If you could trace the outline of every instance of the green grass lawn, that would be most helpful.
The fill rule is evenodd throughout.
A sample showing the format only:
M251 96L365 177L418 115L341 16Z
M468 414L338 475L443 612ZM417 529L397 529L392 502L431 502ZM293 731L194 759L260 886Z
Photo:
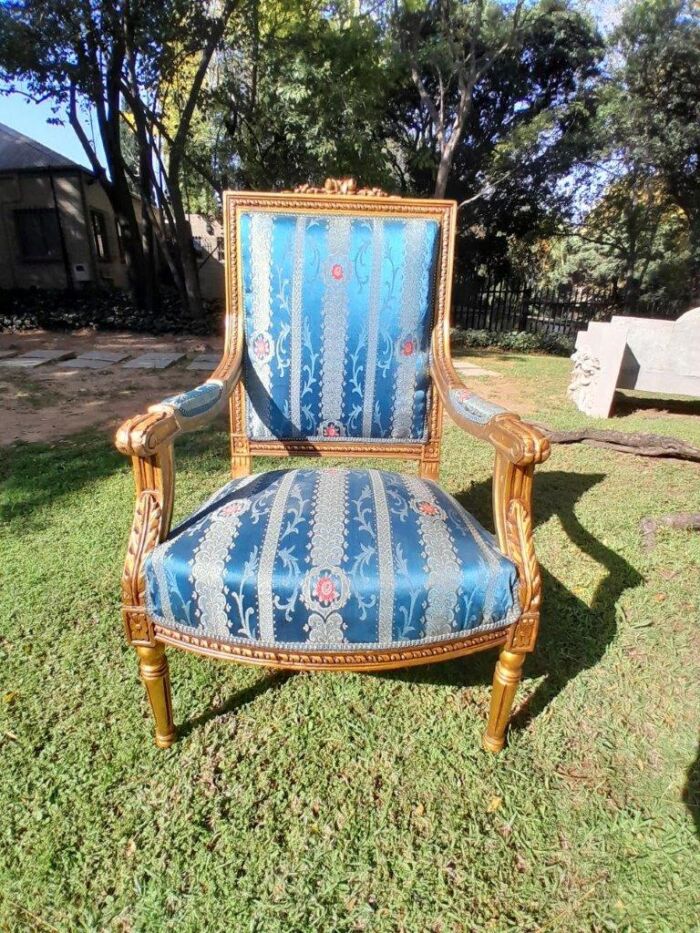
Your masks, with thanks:
M558 447L535 481L536 537L546 587L539 651L528 662L509 745L500 757L489 756L481 748L495 654L385 675L325 674L283 676L170 651L175 710L182 738L169 752L157 750L133 651L124 642L119 614L119 577L134 500L130 469L102 435L93 433L50 445L25 445L3 451L0 526L0 928L4 930L247 931L698 930L698 725L700 702L700 534L662 530L653 552L642 550L638 525L642 517L700 508L700 470L697 465L629 457L585 446ZM586 421L565 399L568 360L511 355L479 357L536 402L534 417L559 428ZM223 430L186 437L178 447L177 516L183 516L227 478L227 442ZM445 438L442 482L489 526L490 452L451 428ZM699 413L651 417L628 403L629 412L607 426L672 434L700 445Z

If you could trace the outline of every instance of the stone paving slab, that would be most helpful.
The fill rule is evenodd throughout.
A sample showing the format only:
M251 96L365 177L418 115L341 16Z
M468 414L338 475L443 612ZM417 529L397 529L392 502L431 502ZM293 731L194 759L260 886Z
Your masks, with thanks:
M1 360L16 356L17 352L16 350L0 350L0 360Z
M174 364L185 357L185 353L146 353L131 360L123 365L123 368L164 369Z
M107 363L119 363L129 358L132 353L120 351L109 351L98 349L94 349L81 354L76 358L79 360L88 360L88 359L100 361Z
M18 369L32 369L45 364L51 361L41 358L36 358L16 357L16 358L0 360L0 366Z
M57 364L59 368L74 369L93 369L100 370L108 368L114 364L111 362L91 358L77 357L78 358L61 361Z
M75 355L74 351L55 349L35 349L21 355L18 359L38 359L47 362L55 362L74 357Z
M500 373L483 368L472 364L462 363L455 363L455 368L466 375L471 376L482 376L501 377Z
M187 366L187 370L206 371L211 372L218 365L222 358L222 354L212 353L207 353L196 356L191 363Z

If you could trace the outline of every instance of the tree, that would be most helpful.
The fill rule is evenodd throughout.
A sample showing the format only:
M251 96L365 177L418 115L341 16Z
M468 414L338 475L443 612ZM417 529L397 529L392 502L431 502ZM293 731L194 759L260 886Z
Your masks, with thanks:
M98 178L103 182L125 234L125 244L134 296L142 307L153 307L157 298L154 245L156 241L187 307L196 313L201 303L195 257L185 213L181 188L189 132L203 92L212 57L219 46L234 8L234 0L222 0L213 7L194 0L10 0L0 7L0 73L9 83L9 93L22 81L33 99L52 98L58 112L70 121ZM81 106L95 113L106 164L102 165L95 146L87 136L78 117ZM138 155L138 171L131 166L124 142L132 133ZM142 231L132 192L139 192L145 224ZM178 115L166 124L164 111Z
M668 195L662 182L657 178L631 172L620 179L612 181L580 225L571 228L568 236L561 237L561 246L555 253L555 266L552 277L556 281L585 277L586 281L602 285L614 285L621 295L626 311L636 313L641 296L658 297L678 301L683 299L683 286L687 279L688 249L687 228L681 211Z
M700 8L691 0L638 0L627 9L616 37L619 64L614 68L603 112L609 157L617 161L623 171L657 178L669 197L682 211L686 221L690 254L689 288L691 300L700 300L700 79Z
M219 79L211 100L216 123L225 128L209 158L224 183L254 188L275 188L340 174L351 175L375 184L390 183L389 161L381 131L391 69L380 25L375 18L355 12L354 4L340 2L330 8L320 0L256 0L231 22L226 51L218 63Z
M604 50L603 41L592 23L563 0L547 0L530 9L518 28L517 43L496 54L473 86L460 140L453 154L451 171L444 193L460 202L461 253L472 270L482 266L505 271L510 267L513 241L533 240L555 231L563 216L570 211L573 191L561 182L592 149L591 122L595 114L599 64ZM390 135L397 141L404 187L426 193L434 192L440 164L445 164L433 120L411 83L399 86L392 107ZM450 95L441 91L446 81L426 67L424 85L440 93L444 123L457 120L459 100L455 84ZM424 42L428 44L433 30L424 25ZM501 30L505 28L504 14L495 17ZM486 55L485 47L478 45L477 55Z
M531 15L525 8L524 0L517 0L511 9L490 0L429 0L417 8L407 4L400 8L393 20L393 27L399 49L405 59L418 95L416 120L435 155L434 197L445 197L453 164L474 106L474 94L478 84L503 55L516 49L521 44L523 30Z

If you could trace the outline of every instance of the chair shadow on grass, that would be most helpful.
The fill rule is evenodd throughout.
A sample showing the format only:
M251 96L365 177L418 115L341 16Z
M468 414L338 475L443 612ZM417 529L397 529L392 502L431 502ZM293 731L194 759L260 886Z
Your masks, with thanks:
M598 584L589 606L554 574L555 568L542 567L543 587L543 607L541 625L536 650L526 661L524 676L544 678L529 697L515 712L511 728L523 730L578 674L598 664L616 635L616 605L623 592L640 584L643 578L627 561L601 542L582 525L575 513L576 503L582 496L605 478L605 474L585 474L557 471L543 472L536 475L533 499L536 523L542 524L552 518L558 518L572 543L604 568L605 575ZM425 667L400 670L387 675L416 682L462 686L491 684L496 654L490 650L455 661ZM492 527L491 481L475 484L455 498L486 527Z
M682 792L683 799L694 821L697 835L700 837L700 747L699 747L695 758L688 770L686 778L686 783Z

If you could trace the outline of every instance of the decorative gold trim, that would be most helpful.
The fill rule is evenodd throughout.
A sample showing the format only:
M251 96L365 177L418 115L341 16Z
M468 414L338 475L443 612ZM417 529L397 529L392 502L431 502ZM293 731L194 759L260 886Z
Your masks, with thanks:
M156 641L224 660L232 660L247 664L299 670L342 670L349 671L370 670L377 671L429 663L455 658L506 642L507 630L502 629L474 635L448 642L417 646L413 648L366 650L354 652L311 652L266 648L247 647L192 635L169 629L156 622L153 624Z
M240 212L252 208L278 213L304 212L351 216L373 214L390 217L412 217L435 220L440 225L440 242L434 293L432 333L449 331L449 314L457 203L453 201L386 197L372 189L353 190L348 179L335 179L322 189L307 188L291 193L275 193L225 192L224 199L225 236L227 252L227 334L237 334L234 343L227 352L239 354L243 328L241 270L238 249ZM431 391L427 416L428 440L422 443L349 441L345 442L299 441L256 441L248 438L245 414L245 393L241 379L231 397L231 473L236 478L250 473L252 456L297 456L330 457L369 456L386 459L419 460L422 477L437 478L442 436L442 402L437 392Z
M299 194L331 194L350 195L362 197L380 197L385 198L390 196L380 188L376 187L370 188L358 188L356 180L350 177L346 178L329 178L325 180L323 187L315 187L309 184L303 184L295 186L292 193Z

